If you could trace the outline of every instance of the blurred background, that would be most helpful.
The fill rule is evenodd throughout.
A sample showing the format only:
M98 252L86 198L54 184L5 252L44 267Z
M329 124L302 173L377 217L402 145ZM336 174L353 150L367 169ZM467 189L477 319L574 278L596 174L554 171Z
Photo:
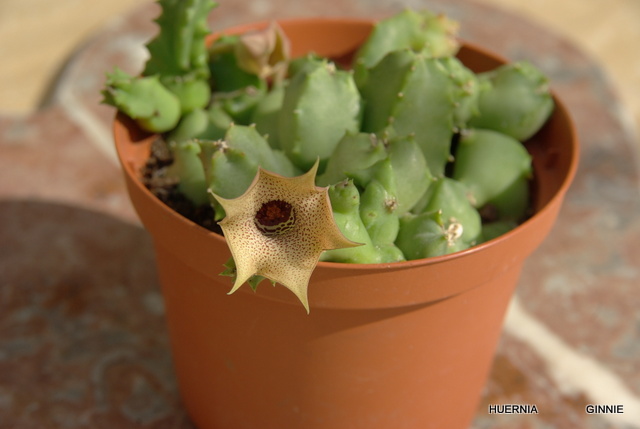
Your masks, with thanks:
M27 114L37 109L46 98L47 90L66 61L84 42L110 21L145 4L151 0L58 0L54 2L46 0L0 0L0 57L2 61L0 68L0 115L16 115ZM566 37L591 56L597 59L612 82L629 114L629 121L636 129L640 129L640 32L640 0L481 0L486 4L498 6L529 18Z

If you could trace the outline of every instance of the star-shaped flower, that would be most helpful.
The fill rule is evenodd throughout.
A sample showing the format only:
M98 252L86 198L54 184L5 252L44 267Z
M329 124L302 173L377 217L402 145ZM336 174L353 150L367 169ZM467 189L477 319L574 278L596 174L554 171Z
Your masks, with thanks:
M236 280L229 294L234 292L254 275L263 276L286 287L296 295L309 313L307 292L308 282L321 254L325 250L355 246L360 245L347 239L340 230L334 220L327 188L315 187L315 178L318 166L317 162L308 172L298 177L288 178L260 168L248 190L239 198L227 199L213 195L226 211L226 217L219 223L223 231L236 265Z

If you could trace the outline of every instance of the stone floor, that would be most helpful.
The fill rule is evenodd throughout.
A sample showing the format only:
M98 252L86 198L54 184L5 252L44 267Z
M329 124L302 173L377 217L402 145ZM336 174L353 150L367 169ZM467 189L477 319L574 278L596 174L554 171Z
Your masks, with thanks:
M105 73L115 65L137 72L144 62L141 45L156 31L151 21L158 9L151 4L110 25L84 45L67 64L55 86L50 105L28 116L0 115L0 391L0 428L193 428L180 403L171 364L151 243L129 204L112 147L110 129L114 111L98 104ZM479 43L511 59L529 59L550 75L555 92L568 104L583 144L579 170L553 233L527 263L505 322L505 329L473 429L640 428L640 227L640 185L636 139L627 126L626 113L600 66L566 40L508 12L470 0L430 0L428 6L461 21L463 38ZM384 16L404 6L423 7L426 2L383 0L368 1L346 0L328 10L324 1L312 0L303 3L282 0L266 11L245 0L228 3L215 16L216 29L256 19L302 15ZM540 414L489 414L491 404L536 404ZM624 414L586 414L587 404L623 405Z

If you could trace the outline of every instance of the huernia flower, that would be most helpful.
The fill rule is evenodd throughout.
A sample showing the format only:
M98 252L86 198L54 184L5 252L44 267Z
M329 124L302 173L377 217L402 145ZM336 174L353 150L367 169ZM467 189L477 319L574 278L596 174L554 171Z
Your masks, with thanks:
M250 186L242 196L232 199L227 199L214 195L225 211L226 217L219 222L232 254L236 269L235 281L230 293L234 292L254 275L262 276L281 284L293 292L309 312L307 289L309 280L323 250L356 246L360 245L347 239L340 230L334 220L327 188L315 187L315 178L318 167L317 162L308 172L300 176L288 178L260 168Z

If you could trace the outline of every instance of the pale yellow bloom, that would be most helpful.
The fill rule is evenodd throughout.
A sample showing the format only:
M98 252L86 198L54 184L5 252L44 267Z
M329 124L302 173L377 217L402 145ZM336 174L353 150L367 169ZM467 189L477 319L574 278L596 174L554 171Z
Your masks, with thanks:
M344 237L334 220L327 188L315 187L315 178L318 166L317 162L308 172L298 177L288 178L260 169L247 191L239 198L227 199L214 195L226 212L226 217L219 223L223 231L236 265L236 280L229 294L234 292L254 275L259 275L281 284L292 291L309 312L307 290L310 277L316 266L321 253L326 250L359 245Z

